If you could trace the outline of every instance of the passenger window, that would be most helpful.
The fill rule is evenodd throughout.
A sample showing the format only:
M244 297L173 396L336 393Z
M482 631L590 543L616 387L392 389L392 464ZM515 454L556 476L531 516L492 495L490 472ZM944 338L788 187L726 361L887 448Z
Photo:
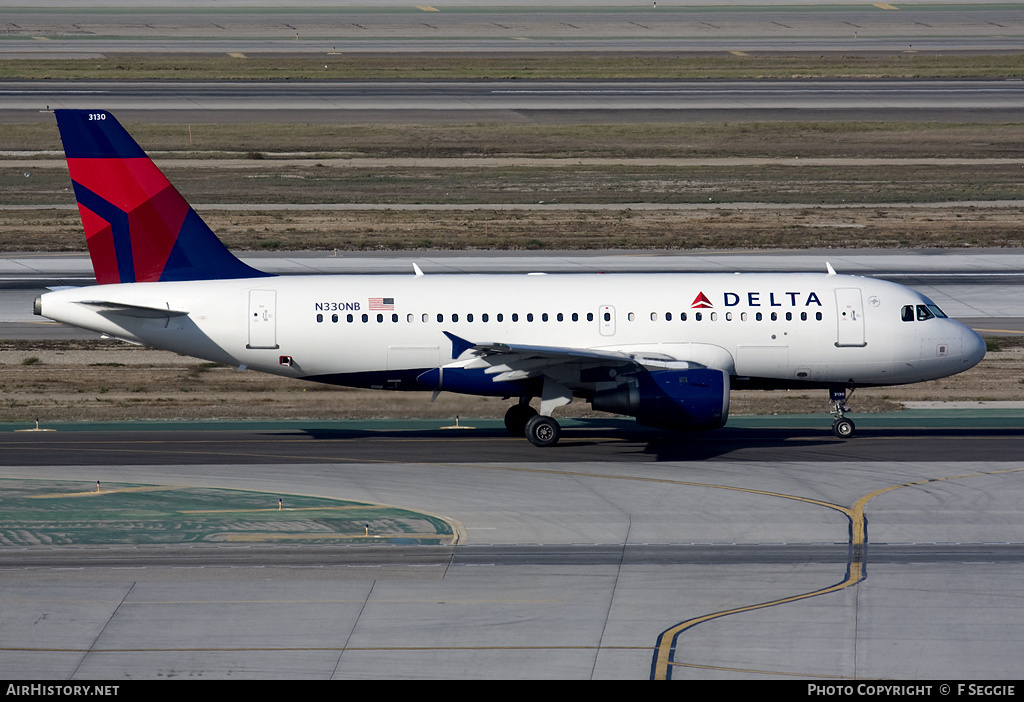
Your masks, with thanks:
M316 316L316 320L318 323L322 323L324 318L322 314L317 314Z
M353 315L352 314L348 314L346 317L346 319L348 323L352 323L354 319Z
M496 316L496 321L500 323L501 322L503 322L503 313L498 313Z
M594 321L594 317L593 313L587 313L587 321L590 322Z
M337 314L333 314L332 317L332 321L333 323L337 323L339 318Z
M481 315L481 321L486 324L489 320L489 316L486 312Z
M579 317L578 313L573 312L571 318L573 322L577 322L579 321Z
M694 315L694 320L700 322L698 321L702 321L702 316L703 316L701 312L696 312Z
M472 323L474 318L472 313L468 313L466 318L467 320L467 322Z
M670 312L666 312L665 315L665 320L670 322L671 320L672 322L672 313Z
M527 322L532 322L534 321L534 317L533 313L528 313L526 318L527 320Z

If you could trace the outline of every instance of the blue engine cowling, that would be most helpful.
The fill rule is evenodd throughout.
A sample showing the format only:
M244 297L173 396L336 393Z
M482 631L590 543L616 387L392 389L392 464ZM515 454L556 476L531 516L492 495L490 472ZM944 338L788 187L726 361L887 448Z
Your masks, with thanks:
M704 368L680 370L661 370L647 371L626 377L626 381L614 389L596 392L592 400L592 409L636 417L641 424L673 430L712 429L724 426L728 416L729 398L729 375L726 371Z
M531 378L514 381L495 382L495 376L485 373L484 369L447 368L440 367L425 371L415 379L422 387L434 390L444 390L459 393L484 396L488 395L501 397L514 396L540 396L542 379Z

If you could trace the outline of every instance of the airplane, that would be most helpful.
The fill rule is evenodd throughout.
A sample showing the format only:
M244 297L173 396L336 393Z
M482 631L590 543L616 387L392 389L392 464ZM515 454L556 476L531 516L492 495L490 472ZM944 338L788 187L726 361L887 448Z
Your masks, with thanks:
M56 117L98 285L51 290L34 300L35 314L122 340L215 362L303 380L354 387L460 393L518 399L504 416L507 430L539 447L556 445L562 432L553 412L579 397L595 410L630 416L645 425L672 430L715 429L727 423L731 388L811 388L828 390L835 436L848 439L856 432L846 404L854 388L905 384L951 376L975 366L985 357L985 341L970 328L947 317L931 300L914 290L888 281L838 274L827 262L822 273L602 274L424 274L416 264L408 275L273 275L251 268L228 250L111 113L101 110L56 110Z

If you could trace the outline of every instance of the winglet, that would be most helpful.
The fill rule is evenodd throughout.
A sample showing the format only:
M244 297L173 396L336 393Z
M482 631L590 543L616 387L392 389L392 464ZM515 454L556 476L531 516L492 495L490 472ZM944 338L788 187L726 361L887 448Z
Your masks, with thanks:
M836 271L834 269L829 262L826 261L826 267L828 275L837 275Z
M190 205L178 192L128 133L109 112L98 110L55 110L56 117L97 281L101 284L139 282L204 280L263 277L269 275L248 266L231 254Z
M415 276L420 277L425 276L423 272L418 265L417 265L414 261L412 265L413 267Z
M444 335L450 339L452 343L452 360L457 359L467 350L474 347L475 344L446 331L445 330Z

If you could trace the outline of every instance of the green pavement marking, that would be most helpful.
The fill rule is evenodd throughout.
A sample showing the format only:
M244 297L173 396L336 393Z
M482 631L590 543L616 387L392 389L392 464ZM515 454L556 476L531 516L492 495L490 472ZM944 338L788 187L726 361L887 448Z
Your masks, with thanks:
M7 547L119 544L135 545L209 543L386 543L444 545L453 543L455 535L452 525L436 516L389 506L305 496L207 488L81 482L6 479L0 480L0 549Z

